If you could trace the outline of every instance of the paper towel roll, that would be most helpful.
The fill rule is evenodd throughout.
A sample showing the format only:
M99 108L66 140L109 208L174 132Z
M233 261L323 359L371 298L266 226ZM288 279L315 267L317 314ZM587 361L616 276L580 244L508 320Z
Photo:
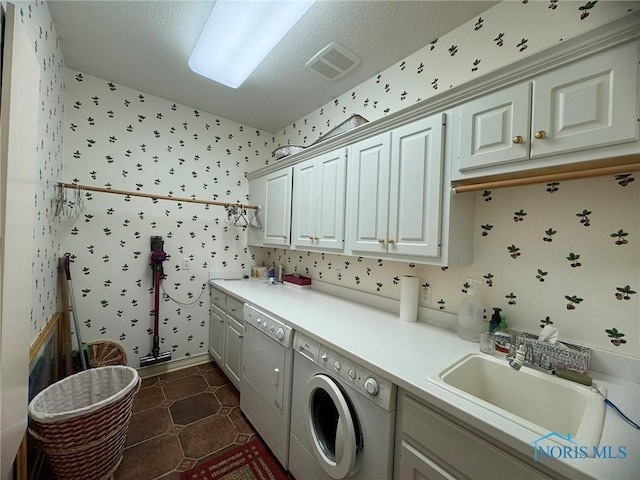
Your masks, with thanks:
M400 309L399 314L400 320L404 321L413 322L417 321L418 304L419 294L419 277L411 276L401 276L400 281Z

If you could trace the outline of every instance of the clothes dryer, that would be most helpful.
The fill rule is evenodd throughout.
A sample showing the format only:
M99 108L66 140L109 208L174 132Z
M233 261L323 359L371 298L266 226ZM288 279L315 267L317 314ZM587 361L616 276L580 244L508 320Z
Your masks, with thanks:
M240 408L284 468L288 468L290 411L292 371L292 346L294 334L292 328L280 320L246 303L243 310L243 317L245 321L245 332L243 348L243 368L241 378Z
M294 340L294 365L293 369L289 469L295 478L320 480L361 479L391 479L393 471L393 457L397 387L389 381L304 335L296 332Z

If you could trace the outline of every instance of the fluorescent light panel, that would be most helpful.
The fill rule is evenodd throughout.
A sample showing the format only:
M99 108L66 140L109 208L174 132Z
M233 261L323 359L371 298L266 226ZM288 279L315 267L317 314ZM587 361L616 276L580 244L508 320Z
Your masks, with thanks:
M296 0L284 1L262 0L217 0L211 14L188 62L190 69L196 73L233 88L238 88L256 68L268 54L313 4L315 0Z

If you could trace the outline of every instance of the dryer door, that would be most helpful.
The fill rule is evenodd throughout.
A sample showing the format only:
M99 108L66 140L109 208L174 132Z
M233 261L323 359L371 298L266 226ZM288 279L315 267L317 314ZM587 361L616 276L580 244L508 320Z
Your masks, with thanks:
M312 451L320 465L331 478L338 480L344 479L354 473L357 468L357 463L362 445L361 429L351 403L341 388L329 376L318 374L311 378L307 384L306 396L308 400L307 428L310 438Z

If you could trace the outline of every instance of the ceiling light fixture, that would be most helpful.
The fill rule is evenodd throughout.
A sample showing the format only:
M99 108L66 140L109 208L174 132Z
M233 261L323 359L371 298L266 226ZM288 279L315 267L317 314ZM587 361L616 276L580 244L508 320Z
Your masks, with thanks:
M191 70L198 74L233 88L238 88L311 6L315 0L293 0L285 1L263 0L217 0L203 31L188 61Z

